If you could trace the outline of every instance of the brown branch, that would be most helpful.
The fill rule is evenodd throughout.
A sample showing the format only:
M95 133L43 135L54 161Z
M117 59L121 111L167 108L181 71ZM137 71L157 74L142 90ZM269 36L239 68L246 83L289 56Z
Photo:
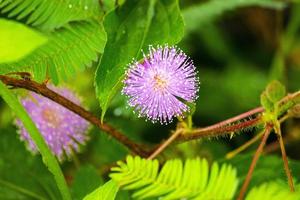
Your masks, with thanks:
M92 124L98 127L98 128L114 138L125 146L134 153L143 157L149 156L149 152L145 151L143 147L130 140L129 138L110 125L105 123L101 123L101 121L94 115L80 106L76 104L64 97L50 89L44 84L38 83L29 79L18 79L8 76L0 75L0 80L5 84L11 86L15 88L21 88L29 90L39 94L50 99L59 104L65 107L88 121Z
M11 86L14 88L21 88L29 90L42 95L50 99L72 111L96 126L101 130L105 132L109 135L113 137L125 146L134 153L143 157L147 157L156 150L158 145L154 146L154 150L147 151L140 145L132 141L126 136L108 124L102 122L94 115L83 108L77 105L55 92L47 88L45 84L40 84L34 81L30 80L30 78L17 79L10 76L0 75L0 80L7 85ZM183 134L178 134L180 135L174 140L178 142L193 140L205 137L212 137L225 135L233 132L237 132L248 128L256 126L262 123L261 113L265 110L261 106L234 117L210 126L203 128L194 129ZM290 101L294 99L298 99L300 95L300 91L292 94L289 94L280 101L280 105L284 105L285 103ZM249 121L239 122L239 121L248 117L252 117L253 115L257 115L252 119L248 120Z
M242 130L256 126L262 123L262 119L261 116L257 116L256 118L236 124L232 125L224 126L218 127L220 126L216 126L216 128L203 128L195 129L190 132L180 135L177 139L177 141L187 141L201 138L206 137L213 137L222 136L233 132L237 132Z
M239 200L243 200L249 184L252 177L252 175L256 165L259 158L262 153L264 147L268 138L273 127L272 125L267 124L265 130L262 140L260 144L255 153L248 171L247 175L240 191L239 195L237 199Z

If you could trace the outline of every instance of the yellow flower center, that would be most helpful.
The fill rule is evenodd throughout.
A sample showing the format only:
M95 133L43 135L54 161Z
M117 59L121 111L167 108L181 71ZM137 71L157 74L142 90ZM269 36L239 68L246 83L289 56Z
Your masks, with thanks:
M52 125L52 126L57 127L60 123L59 117L56 115L55 111L49 108L48 109L44 109L42 112L42 116L46 121Z
M166 87L167 86L167 82L160 77L159 75L155 75L154 78L155 83L154 88L155 90L159 90L163 91Z

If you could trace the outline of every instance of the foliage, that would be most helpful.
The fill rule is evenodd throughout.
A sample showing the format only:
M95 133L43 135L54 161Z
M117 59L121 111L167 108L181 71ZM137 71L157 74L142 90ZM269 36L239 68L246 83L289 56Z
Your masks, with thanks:
M163 199L193 198L198 199L204 199L208 197L215 199L231 199L235 192L238 182L236 175L236 171L232 166L224 164L220 166L215 162L209 170L209 168L207 160L198 158L194 159L187 159L183 167L182 163L179 159L169 160L167 161L159 172L159 164L157 160L148 160L137 157L128 156L126 159L126 164L121 161L117 163L120 166L110 169L114 172L110 174L110 177L125 189L138 190L133 194L133 198L143 199L151 197L159 197Z
M238 183L236 171L231 165L224 164L220 167L217 163L213 163L210 170L206 159L187 159L183 168L181 160L176 159L166 161L159 173L159 164L157 160L152 160L142 159L139 157L127 156L125 164L122 160L118 162L118 167L113 167L110 176L112 179L84 198L87 199L100 199L107 195L111 195L109 199L115 199L115 196L118 191L118 185L125 190L135 190L132 196L133 199L147 199L153 197L159 197L159 199L178 199L182 198L189 199L218 199L232 199L235 194ZM292 200L298 200L299 196L298 192L294 193L290 192L286 184L281 180L275 178L274 181L261 184L252 188L248 193L245 200L254 200L258 199L275 200L285 198Z
M276 182L269 182L271 183L266 183L261 185L257 187L252 188L252 190L250 191L245 199L246 200L254 200L258 199L271 200L280 200L284 199L289 200L299 200L299 194L298 192L294 193L291 193L289 189L284 184Z
M294 181L299 182L300 172L299 156L300 130L299 122L300 110L299 78L300 74L300 16L300 1L256 0L83 0L0 0L0 186L0 199L108 199L169 199L199 199L218 198L235 199L246 177L256 145L249 148L247 153L242 153L229 160L224 160L225 154L256 136L256 130L266 123L275 124L275 131L281 134L287 148L288 159ZM165 126L150 123L140 119L128 106L125 98L120 91L127 66L132 62L143 62L142 57L149 53L148 46L167 45L183 49L192 60L197 69L201 86L195 108L188 120L180 118ZM31 120L18 100L20 96L27 95L28 87L36 92L45 91L48 82L57 86L66 85L80 94L84 106L77 114L86 113L95 126L89 133L90 140L83 149L70 160L58 164L39 133L36 123ZM260 157L253 174L246 196L247 200L266 199L299 199L299 184L294 195L288 191L282 159L274 153L279 149L275 134L271 134L265 146L270 153ZM188 136L200 130L223 130L241 126L253 120L259 120L253 129L241 128L237 130L240 134L234 138L211 137L207 140L195 140L178 145L181 136ZM186 130L167 149L158 155L158 161L130 156L124 161L126 155L131 152L128 143L151 154L173 131L179 129ZM18 131L11 125L16 117L21 118L42 155L31 155L19 139ZM208 126L259 106L259 96L265 112L255 113L225 125ZM3 79L10 79L20 84L14 87ZM109 169L112 169L111 180L105 183ZM10 90L26 86L27 90ZM111 168L116 160L120 160L115 167Z
M177 44L183 35L183 22L178 5L177 0L164 0L160 1L154 0L133 0L131 1L127 1L121 6L117 8L106 16L104 20L104 26L108 35L107 44L104 50L104 53L98 66L95 79L96 93L99 99L102 112L101 116L102 120L109 105L111 100L120 89L122 78L123 80L126 65L133 61L131 59L140 59L141 54L141 50L147 51L148 45L166 44Z
M260 160L257 164L256 169L253 174L252 180L250 184L250 188L263 184L266 182L271 182L275 180L281 180L282 182L286 182L286 176L284 172L282 159L278 156L274 155L263 155ZM247 174L248 166L250 165L252 157L253 157L253 153L252 152L250 153L246 153L242 155L238 155L233 158L233 159L223 161L230 164L236 168L238 172L238 177L241 182L243 182ZM300 162L295 160L289 159L289 163L292 173L294 177L299 177L300 175ZM277 169L275 170L269 170L271 169ZM297 181L299 180L294 180Z
M102 176L99 176L96 169L91 165L87 165L85 166L81 166L76 173L74 177L74 181L72 185L72 195L73 199L82 200L86 195L94 190L100 185L102 185L103 181L101 177Z
M47 40L47 38L41 34L19 23L13 21L2 19L0 17L0 49L5 49L5 51L1 51L0 56L0 63L10 62L18 60L22 58L38 47L45 43Z
M6 128L0 128L0 155L1 153L0 162L0 199L44 199L55 200L61 198L59 192L58 188L56 186L55 181L52 175L47 168L43 163L42 158L38 156L33 156L30 152L26 151L24 147L24 143L20 141L17 137L15 133L16 131L14 127L10 126Z
M32 54L17 62L4 64L0 65L0 72L5 73L25 70L33 73L36 80L41 81L45 80L47 73L51 78L56 85L60 79L66 80L68 77L72 77L77 70L83 71L84 67L92 65L92 61L96 61L98 57L97 53L102 53L103 51L106 40L106 35L102 26L94 21L84 21L80 22L75 22L57 30L49 35L49 39L47 43L34 51Z
M96 19L100 16L100 12L99 5L96 0L66 0L62 1L58 0L46 0L48 1L40 0L26 0L22 1L18 0L14 1L8 0L0 0L0 7L3 13L8 13L8 17L16 17L18 21L25 18L26 23L43 30L51 30L55 28L59 28L69 22L74 21L84 20L88 18L92 18Z
M16 114L20 120L21 120L28 131L33 140L36 144L43 157L43 161L46 166L48 167L49 171L53 174L56 181L59 189L61 193L63 199L66 200L71 199L65 180L62 172L59 166L58 162L46 144L43 138L36 127L34 123L28 115L24 108L19 102L17 98L10 92L2 82L0 82L0 94L1 96L9 106Z
M110 180L110 181L106 183L102 186L97 189L85 197L84 200L110 200L115 199L116 194L118 190L118 188L117 183L112 180Z

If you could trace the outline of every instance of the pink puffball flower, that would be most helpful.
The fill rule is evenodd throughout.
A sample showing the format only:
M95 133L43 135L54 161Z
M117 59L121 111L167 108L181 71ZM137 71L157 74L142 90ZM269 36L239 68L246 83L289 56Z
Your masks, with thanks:
M143 62L135 62L129 65L123 87L122 93L128 97L128 102L129 106L134 108L135 111L139 113L139 117L145 117L153 122L168 123L172 121L173 117L183 116L190 109L186 102L193 103L198 98L197 94L199 86L196 69L192 61L182 51L175 47L169 47L167 46L154 48L150 46L149 49L149 55L144 55Z
M89 122L79 116L71 111L51 100L47 98L30 91L27 97L21 99L22 104L45 140L45 141L53 153L61 163L66 158L70 159L74 153L80 151L80 146L86 143L89 138L87 134L90 126ZM15 123L19 129L20 138L27 143L28 149L34 153L38 152L37 147L22 123L18 118ZM67 89L63 88L57 88L50 86L51 89L78 105L81 103L78 97L76 97L74 93Z

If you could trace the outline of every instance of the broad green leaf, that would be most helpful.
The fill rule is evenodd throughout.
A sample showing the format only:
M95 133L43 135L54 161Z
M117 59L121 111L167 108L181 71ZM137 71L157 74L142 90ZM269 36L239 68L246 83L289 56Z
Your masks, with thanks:
M154 0L131 0L125 2L122 6L117 8L106 16L104 22L104 26L107 32L108 38L106 46L101 61L98 66L95 79L96 92L99 100L102 111L102 120L111 100L121 87L121 82L124 77L125 67L134 59L139 60L141 57L141 49L147 51L148 45L167 44L176 44L183 37L183 21L180 12L177 0L162 0L158 1Z
M38 47L47 42L47 37L46 37L30 28L20 23L11 20L7 20L0 17L0 63L6 63L16 61L22 58L31 52Z
M91 193L86 196L85 196L83 200L114 200L118 191L119 187L118 187L117 183L112 180L110 180L100 187L95 190Z
M14 112L18 118L22 121L29 134L37 146L43 158L43 160L44 164L48 167L49 171L53 174L56 181L57 185L60 190L63 200L67 200L71 199L69 191L65 180L62 172L58 163L56 159L52 153L41 135L36 127L34 123L29 116L24 108L18 100L6 86L0 81L0 95L8 105Z
M206 23L210 22L222 14L227 11L233 10L237 8L245 7L250 6L257 6L276 9L281 9L286 5L282 2L273 0L211 0L207 2L206 2L193 6L190 7L184 10L183 9L183 14L186 25L186 29L187 31L191 31L195 30L199 27L200 28Z
M74 200L82 200L86 195L94 190L98 187L103 184L103 181L101 177L97 172L97 170L91 165L87 165L79 168L79 169L75 175L74 180L74 182L72 186L72 196Z

